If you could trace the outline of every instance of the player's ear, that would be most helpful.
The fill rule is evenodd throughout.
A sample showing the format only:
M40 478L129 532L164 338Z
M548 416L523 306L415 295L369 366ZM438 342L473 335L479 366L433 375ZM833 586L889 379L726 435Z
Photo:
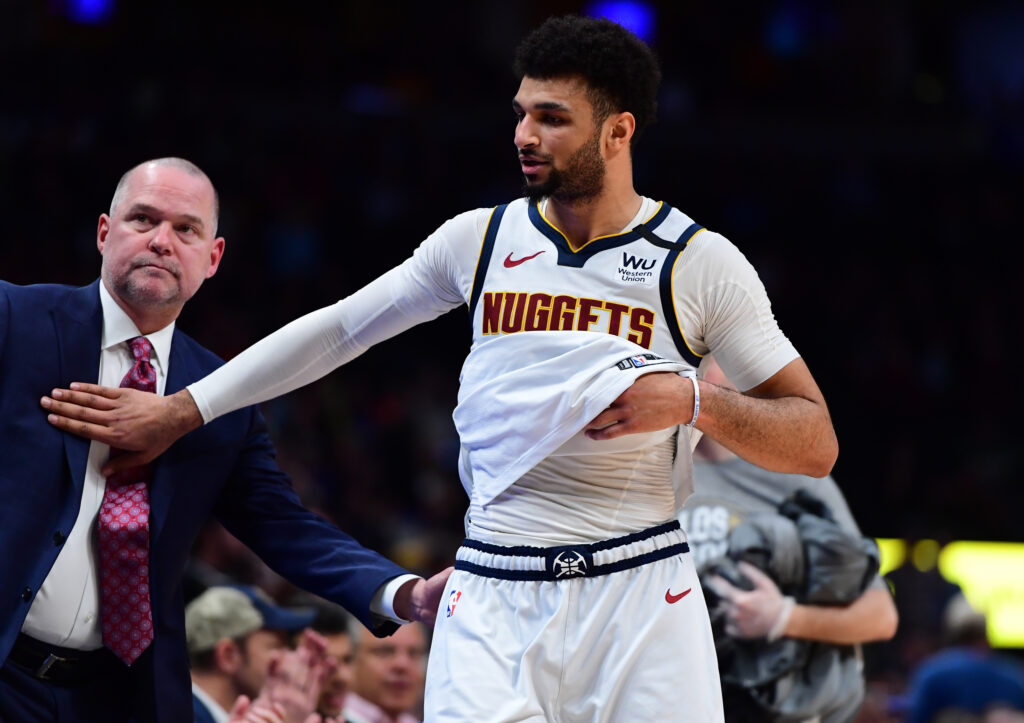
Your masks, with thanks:
M610 153L616 153L629 148L630 142L636 128L636 121L634 115L627 111L611 115L606 121L606 126L608 133L606 142Z

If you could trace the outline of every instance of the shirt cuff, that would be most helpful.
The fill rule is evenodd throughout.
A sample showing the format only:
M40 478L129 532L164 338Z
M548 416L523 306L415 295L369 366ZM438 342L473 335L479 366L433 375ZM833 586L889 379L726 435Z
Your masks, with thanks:
M393 606L395 596L398 590L408 581L421 579L419 575L405 574L391 579L378 588L370 602L370 612L400 624L411 622L400 617L395 612Z

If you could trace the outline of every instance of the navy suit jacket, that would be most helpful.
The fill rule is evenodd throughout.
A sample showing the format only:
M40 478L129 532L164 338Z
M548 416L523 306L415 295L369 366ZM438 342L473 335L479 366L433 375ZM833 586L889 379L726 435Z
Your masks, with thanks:
M381 584L407 571L366 548L302 506L286 475L278 468L262 415L252 406L223 416L183 437L155 461L151 489L151 542L150 583L155 635L144 676L153 689L153 707L160 721L191 721L192 706L185 639L181 576L194 538L211 513L270 566L298 586L341 604L378 634L390 634L396 626L371 616L368 603ZM0 281L0 608L0 661L6 660L36 592L46 577L78 515L90 442L49 425L39 404L40 397L73 381L97 382L102 324L98 282L82 288L53 285L17 286ZM177 392L224 362L176 328L167 367L166 394Z

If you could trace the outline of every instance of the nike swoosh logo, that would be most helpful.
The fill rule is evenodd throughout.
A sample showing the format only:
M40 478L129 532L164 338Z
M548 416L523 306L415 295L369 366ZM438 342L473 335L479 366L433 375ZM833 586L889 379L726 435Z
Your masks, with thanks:
M507 268L511 268L519 265L545 252L541 250L532 255L515 260L512 259L512 254L511 252L504 261L504 266Z
M672 595L670 588L666 590L665 599L667 603L672 604L676 603L687 595L691 592L692 588L689 588L682 592L677 595Z

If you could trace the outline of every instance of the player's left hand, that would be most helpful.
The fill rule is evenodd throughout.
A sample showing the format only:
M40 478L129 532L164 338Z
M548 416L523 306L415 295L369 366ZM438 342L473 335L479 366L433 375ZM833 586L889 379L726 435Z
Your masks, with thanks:
M396 614L403 619L417 621L432 626L435 620L438 607L448 579L455 567L449 567L428 579L419 579L405 583L396 593L393 603L393 608Z
M748 591L737 588L720 576L712 576L711 583L716 593L724 599L726 607L726 633L734 637L745 639L766 638L770 641L778 639L784 632L795 603L792 597L784 596L771 578L755 566L741 560L737 566L755 587Z
M691 381L671 372L653 372L641 376L604 411L585 427L585 433L590 439L599 440L612 439L623 435L652 432L682 424L688 424L693 414L693 389Z

